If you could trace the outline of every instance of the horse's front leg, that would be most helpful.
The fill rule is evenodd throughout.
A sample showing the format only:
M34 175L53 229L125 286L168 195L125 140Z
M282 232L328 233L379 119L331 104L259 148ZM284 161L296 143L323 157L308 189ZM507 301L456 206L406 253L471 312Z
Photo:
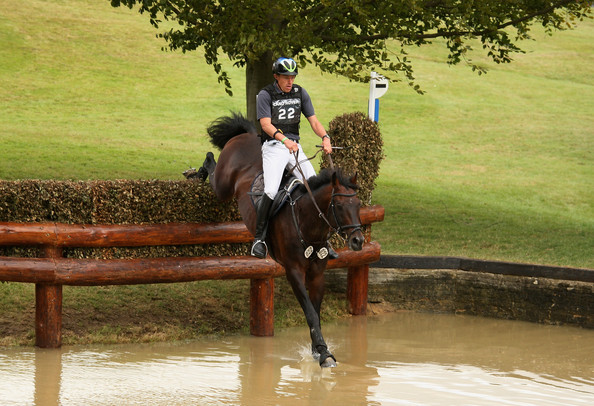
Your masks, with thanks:
M318 330L320 333L321 343L316 345L315 344L312 339L312 349L320 355L320 365L323 367L336 367L336 359L328 349L326 343L325 343L321 333L321 305L323 300L325 289L324 270L319 270L318 272L310 274L306 281L309 298L317 314L318 326Z
M287 277L292 287L294 293L301 306L306 318L310 331L310 335L312 342L312 349L319 354L319 362L321 367L336 367L336 361L333 355L329 352L321 331L320 314L321 302L323 298L323 275L309 279L307 284L311 294L307 293L305 282L305 271L287 270Z

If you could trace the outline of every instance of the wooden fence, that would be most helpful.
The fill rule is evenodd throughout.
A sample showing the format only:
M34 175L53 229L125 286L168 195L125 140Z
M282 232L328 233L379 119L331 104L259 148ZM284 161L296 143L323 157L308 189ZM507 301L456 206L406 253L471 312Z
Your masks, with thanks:
M43 348L56 348L61 346L62 306L62 285L91 286L185 282L203 280L250 279L250 333L257 336L271 336L274 332L274 278L284 274L284 269L270 258L260 259L248 256L143 258L137 259L76 259L63 257L63 248L86 247L98 248L229 243L244 243L252 241L252 237L242 222L199 224L109 225L78 225L55 223L0 223L0 246L39 246L44 256L40 258L0 257L0 281L36 283L36 310L35 323L36 345ZM339 258L328 262L328 268L348 268L347 298L350 313L362 315L366 312L369 264L380 260L380 245L372 240L364 244L362 251L339 250ZM384 219L384 210L380 205L361 208L361 220L366 226Z

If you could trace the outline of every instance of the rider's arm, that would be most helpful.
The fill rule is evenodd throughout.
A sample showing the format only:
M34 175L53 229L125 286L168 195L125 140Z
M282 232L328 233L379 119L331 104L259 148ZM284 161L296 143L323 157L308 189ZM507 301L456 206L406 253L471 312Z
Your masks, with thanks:
M277 128L272 124L271 119L271 98L268 92L264 90L259 92L257 99L257 117L260 123L261 128L264 133L273 138L281 142L285 137L281 132L277 133Z
M280 135L282 134L278 132L275 136L275 131L276 133L277 129L271 122L271 118L269 117L264 117L260 118L260 124L262 129L267 135L280 141L285 137Z
M332 149L330 139L324 127L314 114L308 117L307 118L315 134L322 138L322 144L324 151L328 154L332 152Z

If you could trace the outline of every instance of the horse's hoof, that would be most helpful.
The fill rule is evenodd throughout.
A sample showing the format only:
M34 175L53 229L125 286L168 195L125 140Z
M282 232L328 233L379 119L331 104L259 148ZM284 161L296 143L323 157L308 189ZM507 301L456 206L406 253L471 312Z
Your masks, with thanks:
M213 153L209 151L206 155L205 162L204 160L203 167L209 172L213 172L216 165L216 162L214 158L214 154Z
M214 159L214 155L211 151L207 152L206 157L204 162L205 166L206 164L210 164L216 161Z
M337 363L336 362L332 357L329 357L325 359L320 365L321 368L332 368L337 367Z
M208 176L208 172L204 167L200 167L196 173L195 177L205 182Z
M328 258L331 259L336 259L340 256L339 255L333 248L329 243L328 245Z
M313 353L319 355L318 361L319 359L319 365L323 368L332 368L337 366L336 360L334 356L328 351L326 347L319 346L317 351Z

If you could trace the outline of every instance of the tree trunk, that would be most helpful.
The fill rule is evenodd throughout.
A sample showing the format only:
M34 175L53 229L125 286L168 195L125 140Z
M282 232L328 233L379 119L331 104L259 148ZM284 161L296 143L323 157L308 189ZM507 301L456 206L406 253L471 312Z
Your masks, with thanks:
M273 81L272 72L273 56L272 51L268 51L257 59L247 61L246 68L246 96L247 118L255 124L259 132L261 129L256 117L256 96L261 89Z

